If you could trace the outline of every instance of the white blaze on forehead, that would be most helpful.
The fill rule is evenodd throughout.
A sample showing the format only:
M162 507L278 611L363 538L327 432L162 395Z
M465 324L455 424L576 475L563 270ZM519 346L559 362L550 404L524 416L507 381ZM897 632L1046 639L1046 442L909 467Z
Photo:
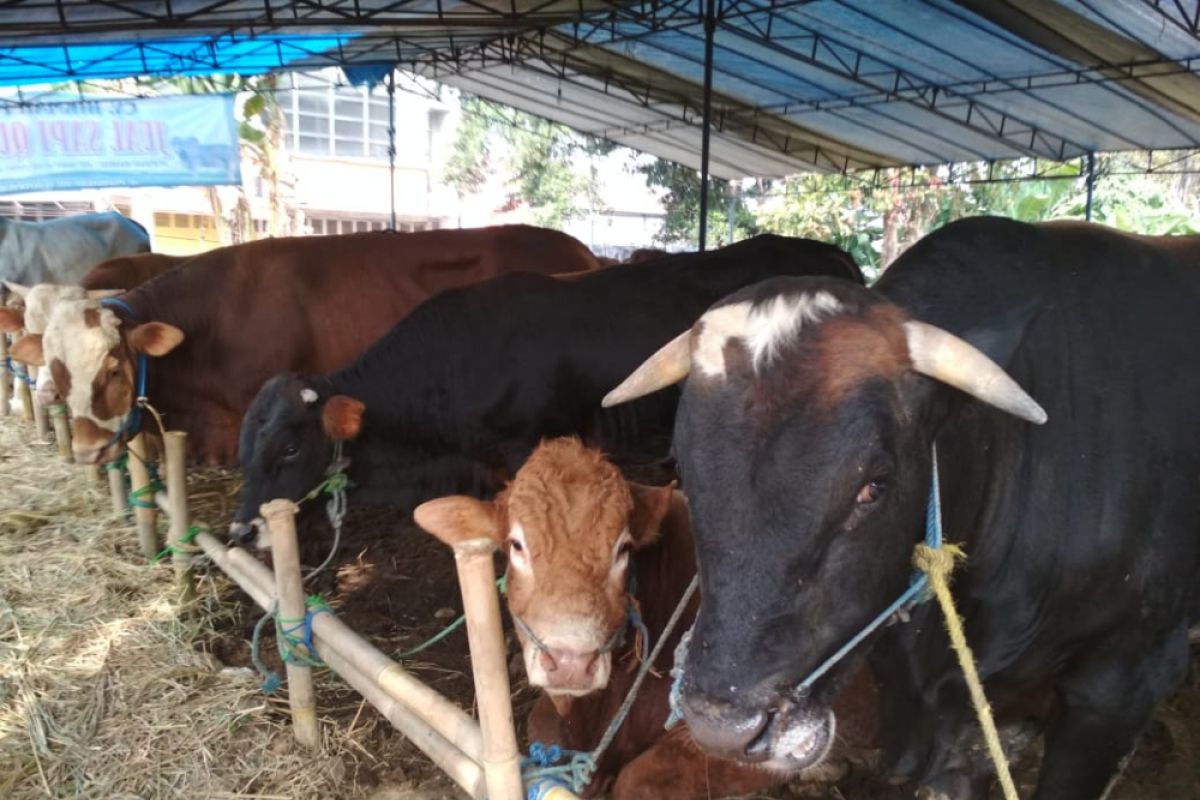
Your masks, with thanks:
M91 419L100 427L115 431L120 427L121 415L103 420L96 418L92 409L92 389L95 378L104 368L109 351L120 344L119 319L111 310L102 307L94 300L59 302L52 313L44 335L43 346L46 365L57 359L63 363L70 377L70 389L65 399L72 415ZM98 310L100 323L96 328L86 325L85 312L90 309Z
M45 333L51 315L55 307L62 302L83 300L87 298L86 291L80 287L54 284L40 284L31 288L25 297L24 327L29 333L38 334Z
M756 305L747 300L711 310L701 318L698 335L693 343L692 364L708 377L724 376L726 367L723 349L730 338L740 338L750 352L754 369L758 370L770 362L786 342L795 338L804 324L817 323L839 312L843 305L829 292L824 290L793 295L778 295Z
M310 405L318 401L318 394L315 390L306 387L301 389L300 394L300 398L305 404Z

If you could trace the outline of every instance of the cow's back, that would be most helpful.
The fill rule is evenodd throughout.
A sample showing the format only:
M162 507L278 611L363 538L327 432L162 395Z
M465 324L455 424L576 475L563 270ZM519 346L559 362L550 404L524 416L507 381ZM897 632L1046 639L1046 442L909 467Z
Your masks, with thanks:
M271 239L218 249L193 258L124 296L141 319L169 322L184 331L185 339L179 349L153 365L151 393L176 410L177 420L197 438L197 452L219 451L215 461L233 461L240 418L262 384L278 372L326 373L343 366L385 333L417 305L442 290L468 285L517 267L536 266L546 271L587 269L595 261L574 247L575 239L553 232L519 226L517 233L506 227L412 233L374 232L338 236ZM195 409L205 407L204 423L192 423ZM208 419L218 409L223 421ZM212 432L200 432L198 424L212 427Z
M80 279L79 284L85 290L129 290L141 285L185 261L186 257L173 256L159 253L141 253L111 258L96 265Z
M1200 418L1193 409L1200 392L1200 349L1195 348L1194 321L1200 313L1200 236L1163 241L1080 224L1025 225L1004 220L976 219L950 227L912 248L877 285L921 319L963 335L989 328L1011 332L1026 322L1005 369L1046 408L1048 423L1034 427L977 404L965 404L938 435L947 529L966 540L972 566L959 585L975 618L990 620L979 652L984 675L1002 673L1016 684L1071 656L1065 640L1077 642L1129 627L1153 634L1155 626L1196 613L1195 583L1200 559Z
M75 284L95 265L114 256L149 251L149 237L140 225L115 211L75 216L38 223L0 219L0 279L28 285L43 283Z

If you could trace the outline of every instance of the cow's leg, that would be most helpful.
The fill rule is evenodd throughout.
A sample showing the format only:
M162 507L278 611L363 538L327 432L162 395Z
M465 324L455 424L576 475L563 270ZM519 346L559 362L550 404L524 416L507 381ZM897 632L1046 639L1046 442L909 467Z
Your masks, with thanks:
M709 758L698 749L685 730L668 735L628 764L621 771L612 790L612 800L706 800L710 798L735 797L766 790L786 782L785 777L751 766Z
M1120 763L1133 748L1136 740L1158 704L1185 676L1189 659L1186 627L1181 626L1157 644L1139 648L1137 642L1110 639L1089 650L1085 657L1078 659L1060 686L1063 703L1062 712L1047 729L1044 759L1034 800L1098 800L1118 775Z

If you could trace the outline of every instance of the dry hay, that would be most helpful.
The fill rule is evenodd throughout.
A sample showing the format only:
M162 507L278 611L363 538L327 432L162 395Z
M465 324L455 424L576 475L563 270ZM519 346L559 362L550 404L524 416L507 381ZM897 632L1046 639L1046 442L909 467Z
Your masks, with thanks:
M379 765L359 740L380 734L377 718L354 726L323 725L324 747L319 756L297 752L287 725L286 700L261 693L258 677L246 669L228 668L195 645L216 618L237 608L217 601L228 588L225 578L210 575L200 581L197 613L183 620L177 614L170 566L149 569L138 551L133 527L110 514L107 484L89 479L86 469L61 463L50 446L30 443L33 427L11 417L0 419L0 647L0 797L165 798L331 798L364 796L366 785L355 778L362 764ZM378 797L416 797L402 782L385 782L373 791ZM209 492L208 502L225 504L227 492Z

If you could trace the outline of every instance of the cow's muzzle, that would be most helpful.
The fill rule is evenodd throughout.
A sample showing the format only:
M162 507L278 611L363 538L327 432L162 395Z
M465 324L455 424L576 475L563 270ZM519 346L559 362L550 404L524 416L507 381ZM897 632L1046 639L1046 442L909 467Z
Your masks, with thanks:
M259 549L269 549L270 545L268 531L265 520L261 517L257 517L247 522L235 521L230 524L229 533L229 539L239 546L247 548L255 546Z
M92 420L85 417L75 417L72 421L72 452L74 460L77 464L100 465L111 463L119 457L122 449L122 442L114 439L113 432L99 426Z
M749 708L703 697L685 684L682 699L684 719L696 743L707 753L721 759L757 764L765 768L782 772L792 772L815 766L826 757L833 744L836 722L833 712L827 709L807 708L791 700L782 700L773 706Z

